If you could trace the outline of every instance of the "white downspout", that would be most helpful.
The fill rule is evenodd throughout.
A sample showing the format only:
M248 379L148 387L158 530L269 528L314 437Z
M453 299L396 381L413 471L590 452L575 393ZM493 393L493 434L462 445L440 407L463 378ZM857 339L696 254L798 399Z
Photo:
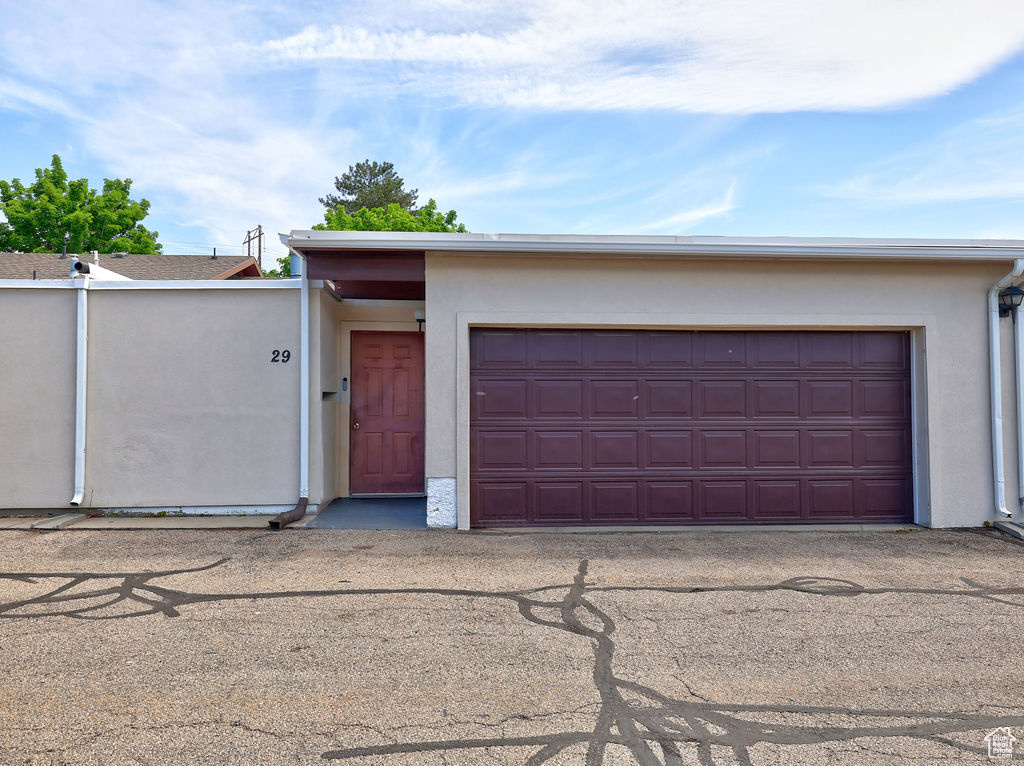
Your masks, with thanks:
M75 439L74 486L74 495L70 502L70 506L77 507L83 502L85 489L86 433L88 338L88 291L91 277L79 275L76 279L77 304L76 357Z
M1024 316L1018 317L1014 327L1016 368L1015 371L1016 395L1018 479L1018 510L1024 515Z
M999 292L1024 273L1024 259L1016 259L1012 270L989 289L988 296L989 328L990 384L990 398L992 429L993 479L994 503L996 515L1012 519L1012 512L1005 506L1005 478L1004 469L1001 377L1001 361L999 323ZM1016 363L1018 392L1021 384L1021 358L1018 346ZM1022 435L1018 425L1018 453L1019 453ZM1018 397L1018 424L1021 418Z
M300 260L302 271L301 275L300 344L301 361L300 374L300 476L299 498L309 499L309 460L310 360L309 313L309 283L305 266L305 259Z

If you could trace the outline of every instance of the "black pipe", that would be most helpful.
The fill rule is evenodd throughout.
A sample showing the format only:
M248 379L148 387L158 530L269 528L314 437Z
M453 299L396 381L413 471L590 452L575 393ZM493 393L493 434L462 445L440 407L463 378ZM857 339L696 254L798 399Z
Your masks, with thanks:
M269 526L271 530L278 531L290 524L301 519L305 514L309 499L304 497L299 499L295 507L287 511L280 513L269 522Z

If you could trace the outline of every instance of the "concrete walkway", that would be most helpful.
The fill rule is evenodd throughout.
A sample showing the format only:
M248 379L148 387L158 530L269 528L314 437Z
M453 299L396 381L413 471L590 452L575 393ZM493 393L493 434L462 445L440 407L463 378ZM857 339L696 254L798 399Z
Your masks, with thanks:
M0 516L0 530L24 530L45 531L68 530L180 530L191 529L200 530L265 529L276 514L185 516L92 516L85 514L70 513L59 515L33 516ZM288 527L302 528L315 518L317 514L309 514Z

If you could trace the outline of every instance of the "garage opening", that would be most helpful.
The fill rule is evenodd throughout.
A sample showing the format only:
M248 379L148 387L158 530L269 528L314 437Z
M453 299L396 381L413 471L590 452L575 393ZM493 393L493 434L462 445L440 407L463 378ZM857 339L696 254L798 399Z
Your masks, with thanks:
M910 361L910 337L908 332L758 331L682 331L471 328L471 525L478 527L541 525L617 525L909 522L913 519Z

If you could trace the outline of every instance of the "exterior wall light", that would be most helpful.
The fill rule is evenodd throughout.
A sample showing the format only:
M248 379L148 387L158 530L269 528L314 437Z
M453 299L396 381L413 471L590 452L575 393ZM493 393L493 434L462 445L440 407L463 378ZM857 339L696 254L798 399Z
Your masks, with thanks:
M425 320L425 311L422 309L417 309L414 313L414 317L418 324L418 331L422 333L423 331ZM1021 295L1024 296L1024 291L1021 291Z
M1017 313L1018 309L1024 301L1024 290L1017 286L1012 286L1002 290L999 294L1000 305L999 312L1000 317L1011 316L1014 323L1016 323Z

